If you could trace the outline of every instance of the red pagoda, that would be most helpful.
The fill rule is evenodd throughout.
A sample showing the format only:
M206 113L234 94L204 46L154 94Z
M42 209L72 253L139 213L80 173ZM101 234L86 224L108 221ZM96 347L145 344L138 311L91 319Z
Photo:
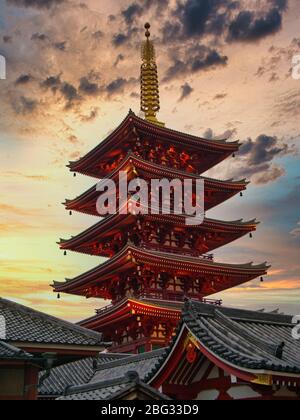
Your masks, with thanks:
M68 240L60 240L61 249L107 258L106 262L73 279L54 283L54 292L108 300L113 303L97 312L95 316L80 323L80 325L103 333L104 339L113 343L110 351L121 353L139 353L167 346L174 335L180 318L185 298L221 306L222 302L209 299L211 295L266 275L268 267L265 263L256 266L251 263L240 265L215 263L212 251L255 231L258 223L255 219L248 222L241 220L230 222L215 220L206 217L201 225L187 226L184 215L168 214L129 214L108 215L86 231ZM69 167L72 172L89 176L98 179L109 179L118 182L119 171L126 171L129 180L138 176L149 183L153 179L204 179L205 193L205 212L213 208L245 190L248 184L245 180L237 181L229 180L223 181L201 177L203 173L237 152L240 146L239 142L209 140L171 130L158 121L156 115L160 108L158 78L154 47L150 39L150 24L146 24L146 40L142 46L141 91L141 108L145 115L145 120L137 117L131 110L119 127L93 150L77 162L71 162ZM65 201L66 209L100 217L95 206L99 194L96 185L76 199Z

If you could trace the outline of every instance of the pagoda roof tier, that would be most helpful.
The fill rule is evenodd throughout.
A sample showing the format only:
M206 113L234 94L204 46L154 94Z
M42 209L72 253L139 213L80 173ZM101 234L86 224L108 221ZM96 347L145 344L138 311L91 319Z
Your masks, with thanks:
M203 297L220 292L229 288L243 284L258 277L266 274L269 267L266 263L258 265L251 263L238 265L217 263L204 258L199 258L182 255L160 252L147 249L141 249L129 244L119 253L104 263L89 271L73 279L67 280L64 282L54 282L53 288L57 292L63 292L90 297L97 297L101 298L112 299L109 291L109 287L113 287L114 281L119 282L121 276L127 275L135 270L139 270L143 267L158 273L169 273L175 276L189 276L195 278L202 278L201 293ZM143 276L140 281L143 282Z
M126 298L114 305L110 305L98 310L95 316L84 320L77 324L81 326L93 330L103 331L106 328L111 328L112 324L118 324L135 316L140 316L144 315L156 318L171 319L178 322L181 318L181 314L183 303L179 302L163 302L165 301L155 302L146 300L130 299Z
M187 236L193 234L200 235L205 238L205 253L210 252L256 230L258 223L256 219L249 221L238 220L236 221L222 221L206 218L201 225L192 226L186 225L186 221L184 216L176 215L150 215L136 216L130 213L126 215L117 214L108 216L90 228L76 236L68 240L61 239L59 245L62 250L69 250L86 254L107 257L113 256L122 245L125 237L125 244L137 228L138 221L142 229L145 223L154 223L159 227L161 223L168 231L185 232ZM200 240L199 247L203 245L203 239Z
M99 165L102 163L117 161L119 156L130 149L136 148L138 144L143 148L143 142L150 139L154 141L159 141L164 144L174 146L191 153L198 152L205 154L205 159L201 160L198 164L197 172L202 174L231 155L238 151L241 144L237 141L233 142L229 142L225 140L210 140L183 133L163 127L158 126L138 117L131 111L130 112L116 130L115 130L104 140L90 152L76 162L71 162L68 166L72 172L77 172L91 177L100 178L107 176L109 169L105 169L105 165Z
M241 192L246 190L248 183L245 179L237 181L231 180L217 180L205 177L200 177L196 175L190 174L146 161L130 153L120 164L107 178L113 180L118 184L120 170L128 173L128 181L137 177L147 180L156 179L162 179L166 178L170 180L179 179L183 181L186 179L196 180L203 179L205 184L205 210L208 210L220 204ZM100 194L97 190L97 184L75 199L71 200L67 200L64 204L67 210L73 210L87 214L97 216L96 202Z

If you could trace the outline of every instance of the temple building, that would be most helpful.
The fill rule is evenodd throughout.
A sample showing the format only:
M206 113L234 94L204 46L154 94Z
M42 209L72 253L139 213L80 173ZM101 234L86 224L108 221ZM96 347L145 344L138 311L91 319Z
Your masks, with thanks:
M39 398L43 399L90 400L128 399L122 393L122 387L126 387L130 381L127 374L135 372L144 388L145 384L160 393L160 399L187 400L300 400L300 341L292 338L293 323L292 317L275 313L257 312L212 305L193 300L187 300L183 306L182 316L171 343L168 347L136 355L107 353L54 368L39 390ZM159 399L157 395L152 393L146 399Z
M239 220L233 221L213 220L206 215L208 211L237 195L242 195L248 186L246 180L221 180L204 177L205 172L238 152L241 143L222 140L210 140L178 132L168 128L156 118L160 108L158 75L154 46L150 38L150 25L146 24L146 39L142 46L141 87L141 109L145 114L145 119L140 118L130 111L120 126L116 129L94 149L77 162L70 162L69 169L75 174L82 174L100 180L114 181L118 186L120 172L126 172L129 181L139 178L150 184L153 179L204 181L204 219L203 224L187 225L185 214L165 214L161 211L146 213L141 207L140 212L117 212L101 218L97 210L97 200L101 194L95 185L75 199L66 200L65 205L70 214L74 211L99 217L99 221L86 231L68 240L62 240L58 243L65 254L70 251L101 257L107 257L107 261L86 272L64 282L54 282L54 290L60 298L63 292L87 298L97 298L111 301L108 306L96 311L96 315L80 322L81 326L102 333L105 341L113 342L110 352L125 353L142 353L168 346L180 321L183 305L186 298L218 307L223 303L210 297L215 294L258 278L262 281L268 270L267 264L225 264L214 260L213 251L246 235L252 236L258 225L256 219L248 221ZM129 208L132 197L129 193L125 205ZM116 201L121 204L120 192Z
M102 334L92 331L5 299L0 297L0 400L36 400L38 395L38 389L49 376L52 369L58 366L83 360L89 358L98 357L99 353L105 350L107 345L103 341Z

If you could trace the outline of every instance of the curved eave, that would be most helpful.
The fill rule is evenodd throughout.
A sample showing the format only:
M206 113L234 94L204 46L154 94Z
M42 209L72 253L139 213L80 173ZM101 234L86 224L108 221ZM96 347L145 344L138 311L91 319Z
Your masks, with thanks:
M209 140L199 137L183 133L163 127L159 127L144 120L138 117L131 111L129 113L119 126L105 139L91 151L79 160L74 162L69 162L68 168L69 166L71 172L78 172L87 175L95 176L95 174L91 174L88 169L91 164L95 161L96 157L101 156L113 147L114 147L120 135L129 130L130 127L135 128L146 134L158 136L167 141L171 142L173 141L179 144L185 144L196 149L210 151L221 154L226 154L226 156L238 151L241 144L239 141L231 142L224 140ZM220 161L222 161L224 157L220 156Z
M108 307L101 310L94 316L79 322L78 325L90 329L97 329L105 326L109 326L113 323L116 323L119 318L129 318L138 315L145 315L155 317L163 317L169 319L174 319L178 321L180 320L182 311L178 309L167 308L163 306L163 301L161 306L150 304L139 300L126 298L116 305L111 305Z
M216 320L216 312L214 308L202 304L201 310L197 310L197 302L190 301L185 304L181 323L178 328L177 334L171 345L160 358L157 364L145 379L150 385L159 387L162 383L166 382L176 369L178 356L181 361L186 348L187 339L193 343L200 353L210 361L228 374L232 375L243 381L267 385L263 381L267 381L269 386L280 383L299 387L300 381L300 375L299 358L297 364L297 345L293 344L294 350L290 349L284 360L277 358L275 354L276 339L269 340L268 330L277 326L279 332L276 336L279 344L284 336L289 335L293 328L292 317L268 314L262 314L258 312L230 308L220 308L222 314L218 324ZM244 327L245 322L255 325L252 330ZM258 334L260 324L264 334ZM230 318L224 317L225 313L231 313ZM223 316L226 324L220 323ZM254 343L251 337L256 332ZM290 331L282 331L287 327ZM273 346L273 354L269 346Z
M167 254L155 251L144 250L137 248L132 245L128 245L127 247L106 262L83 274L71 280L68 280L64 283L54 282L54 289L56 292L65 291L78 290L88 286L98 284L103 281L112 277L114 273L120 273L122 268L124 272L140 264L148 265L166 270L203 275L219 275L241 277L237 285L244 283L261 276L265 275L270 267L266 263L256 266L251 263L238 265L222 264L208 261L200 258L181 256L174 254ZM224 285L220 284L211 294L216 293L225 289Z
M183 227L187 229L197 229L201 231L211 231L216 232L221 231L224 233L242 236L255 231L259 223L256 219L246 222L248 221L239 220L230 222L214 220L215 219L205 219L203 225L193 226L186 226L186 221L184 216L176 216L151 215L147 216L142 216L146 219ZM116 214L107 217L80 234L69 239L61 239L58 243L61 249L71 250L77 247L82 246L89 242L108 236L111 232L116 230L120 232L122 227L136 223L137 217L130 214L126 215L120 215Z
M106 179L111 179L118 183L119 172L126 169L127 171L137 169L143 170L154 176L160 176L161 178L178 179L178 178L182 180L187 179L199 180L203 179L205 183L205 189L222 192L235 195L240 192L245 191L249 182L245 179L237 181L231 180L218 180L184 172L173 169L160 165L153 164L143 160L130 153L128 155L121 163ZM96 184L79 196L72 200L67 199L64 204L67 210L76 210L83 206L86 203L92 200L97 193L96 189L98 184ZM83 212L85 210L79 210Z
M286 370L283 368L279 369L274 366L268 369L256 368L250 369L228 361L210 349L209 344L203 343L198 337L198 335L193 333L193 329L188 326L184 323L181 323L178 333L170 348L166 350L164 355L162 355L155 368L149 373L145 379L147 383L154 387L160 387L164 381L167 381L168 377L172 373L176 366L177 359L182 360L182 354L184 351L184 343L186 339L192 335L194 340L194 343L200 352L212 363L224 371L242 381L245 381L251 383L259 383L260 377L269 376L274 385L280 379L285 383L290 380L291 384L300 384L300 371L292 368Z

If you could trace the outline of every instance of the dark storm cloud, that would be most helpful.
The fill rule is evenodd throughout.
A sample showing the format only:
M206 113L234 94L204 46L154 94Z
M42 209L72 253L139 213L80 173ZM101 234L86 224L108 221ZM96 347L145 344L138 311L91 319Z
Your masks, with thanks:
M179 101L181 101L185 99L191 95L194 90L188 83L185 83L185 84L181 86L181 95Z
M130 86L136 86L136 85L139 81L138 79L134 78L126 79L121 77L114 80L102 89L109 95L107 96L112 96L121 93L123 93L126 88Z
M252 166L259 165L272 161L276 156L280 155L282 156L294 152L294 148L287 145L288 144L283 143L276 137L269 136L262 134L255 139L257 140L248 139L242 146L239 151L239 155L243 156L247 156L248 164Z
M100 88L97 83L93 82L92 82L86 77L82 77L80 80L79 91L83 94L90 96L94 96L98 94L100 92Z
M245 9L242 1L222 0L187 0L185 3L179 2L172 12L174 18L171 23L169 19L164 23L163 32L163 38L165 42L193 39L209 35L214 36L218 42L218 37L222 36L231 41L247 41L249 42L263 38L280 30L282 25L282 16L287 8L288 0L264 0L253 9L249 10Z
M288 0L271 0L271 3L280 10L281 10L285 11L288 7Z
M136 3L133 3L126 9L121 12L124 18L127 25L131 25L136 17L138 17L142 15L144 11L143 8L143 7Z
M38 101L35 99L30 98L23 96L22 96L16 100L12 103L12 106L16 114L21 115L27 115L31 114L35 112L38 106Z
M211 50L207 51L202 51L204 52L199 51L199 52L198 56L197 56L191 60L191 68L192 72L196 72L212 67L223 65L223 66L227 64L228 58L227 56L222 56L218 51L214 50Z
M15 85L25 85L32 81L33 79L33 77L29 74L23 74L19 76L15 82Z
M217 135L214 132L211 128L209 128L204 132L203 137L204 138L208 140L228 140L236 135L237 131L237 129L235 128L227 130L223 133Z
M71 84L67 82L63 82L60 88L60 92L63 97L65 100L65 109L69 109L71 108L78 102L82 99L78 93L77 89Z
M174 14L179 18L182 23L184 36L188 38L201 35L208 31L212 31L216 25L218 33L221 27L223 31L226 20L226 13L218 14L218 10L223 6L228 4L229 2L225 0L188 0L185 4L178 3L178 7Z
M53 6L58 5L64 3L64 0L6 0L8 4L11 4L20 7L30 7L42 9L49 9Z
M227 65L228 57L220 54L217 50L207 47L203 45L197 45L185 50L184 57L178 58L173 56L172 59L173 62L167 71L165 76L164 81L168 81L181 76L188 73L194 73L206 70L210 68L214 68L219 66L223 66Z
M10 36L7 35L2 37L4 43L8 43L12 42L13 38Z
M31 36L31 40L46 41L48 39L47 35L40 33L35 33Z
M50 89L54 94L59 89L62 83L60 77L61 76L50 76L40 83L40 86L45 89Z
M275 163L276 158L288 155L297 155L297 150L294 145L290 146L277 138L273 136L269 136L262 134L254 140L248 139L242 146L237 157L237 161L240 165L235 174L236 177L252 178L256 184L265 184L273 182L285 175L286 173L284 168Z
M229 39L232 41L254 41L262 38L272 34L280 30L282 25L282 15L277 7L268 12L265 16L257 17L255 13L248 11L244 11L240 12L234 21L232 21L229 27Z
M55 76L50 76L40 83L40 86L42 89L49 90L54 94L60 93L60 94L64 101L66 110L73 108L74 105L82 101L82 97L80 96L76 87L69 83L61 80L60 75Z
M67 45L66 41L62 41L64 42L57 42L53 44L53 47L58 50L61 51L65 51L66 49L66 43Z
M114 34L112 40L113 45L117 47L121 46L130 42L135 34L139 32L139 29L135 27L136 28L131 28L127 30L127 32L122 33Z
M110 83L106 86L106 90L109 95L112 95L123 92L124 89L128 82L126 79L122 78L118 78Z
M121 11L121 16L124 20L127 25L132 25L136 18L138 18L149 12L149 11L154 9L154 17L159 18L161 14L169 5L169 0L140 0L130 4L127 8Z
M126 43L128 40L129 39L128 35L122 34L124 33L118 33L120 34L115 34L112 41L115 46L120 46Z

